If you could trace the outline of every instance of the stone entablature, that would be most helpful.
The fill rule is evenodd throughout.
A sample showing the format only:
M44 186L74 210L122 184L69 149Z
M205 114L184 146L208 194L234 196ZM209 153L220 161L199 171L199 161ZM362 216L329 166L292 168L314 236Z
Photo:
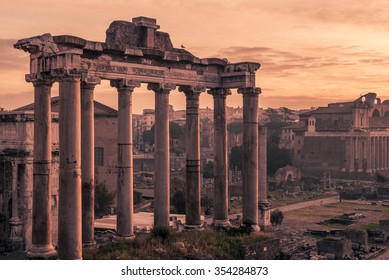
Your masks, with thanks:
M168 34L156 30L160 26L149 27L142 22L152 22L156 20L142 17L133 18L133 22L113 21L107 31L106 42L95 42L69 35L53 36L49 33L29 38L19 40L13 47L26 51L31 54L30 74L26 75L26 80L31 81L44 79L48 77L58 78L66 74L80 75L84 78L91 77L110 80L124 79L147 83L168 83L180 86L198 86L208 88L228 88L255 87L255 71L260 68L260 64L251 62L229 63L226 59L212 58L198 58L186 50L174 48Z

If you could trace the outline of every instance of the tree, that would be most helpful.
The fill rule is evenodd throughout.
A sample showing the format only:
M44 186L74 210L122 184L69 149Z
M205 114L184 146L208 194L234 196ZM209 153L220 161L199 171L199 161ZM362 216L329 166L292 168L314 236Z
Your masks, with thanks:
M213 168L214 166L212 161L210 161L204 165L203 168L203 178L213 178L214 176Z
M290 109L286 107L281 107L280 110L283 114L283 119L284 121L288 121L292 119L288 116L293 113L293 110Z
M114 203L115 199L115 192L109 192L105 184L106 183L99 183L95 185L95 214L97 217L105 215L110 213L110 209Z
M178 123L172 122L169 123L169 128L170 132L169 134L171 139L179 139L185 137L185 127L181 126Z
M227 129L229 133L233 133L234 134L234 138L235 146L237 145L237 138L239 134L243 133L243 123L241 122L235 122L228 124Z
M172 198L171 201L172 207L173 205L176 210L177 214L185 214L186 212L186 203L185 192L181 190L179 190L174 193Z
M273 176L278 169L286 166L287 165L291 165L291 161L292 163L290 152L286 149L282 148L281 150L275 142L268 141L267 150L267 173L269 176Z
M271 214L270 221L273 226L281 225L284 217L283 212L277 209L271 212Z
M233 147L231 148L230 161L230 166L232 170L238 169L236 170L242 170L243 164L243 147L241 146L237 147Z
M147 130L143 131L143 142L149 144L149 145L153 145L154 143L154 126L149 130Z

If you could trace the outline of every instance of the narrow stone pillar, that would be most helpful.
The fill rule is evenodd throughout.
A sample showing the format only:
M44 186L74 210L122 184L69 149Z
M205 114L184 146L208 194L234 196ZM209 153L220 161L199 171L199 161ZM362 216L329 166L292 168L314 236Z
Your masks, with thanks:
M387 137L384 136L383 139L383 170L387 170L388 159L387 148L388 140L387 142Z
M376 170L379 170L379 138L377 135L375 138L376 143L375 141L375 156L376 166Z
M38 259L44 259L55 258L57 254L52 244L52 224L51 201L51 166L52 158L51 117L51 88L54 81L50 79L38 80L33 81L34 87L34 142L33 175L33 188L32 231L32 244L30 249L27 254L27 258Z
M376 170L376 155L375 157L376 151L376 140L374 136L369 137L371 138L371 160L372 172L375 172Z
M183 86L178 88L180 92L184 92L186 96L186 147L187 145L186 155L186 227L199 227L201 224L201 189L200 166L200 129L199 106L199 97L201 92L205 90L205 88Z
M59 125L60 157L59 188L59 212L58 251L60 259L82 259L82 202L81 179L81 110L80 75L67 74L62 77L59 83L59 94L60 108L59 112L60 120Z
M365 144L366 150L366 163L367 161L366 173L371 173L372 171L372 155L371 151L372 143L370 135L366 138Z
M267 177L267 127L262 125L259 128L259 146L258 157L259 165L258 198L258 203L260 212L259 215L259 225L262 230L266 230L271 226L270 219L270 214L271 204L268 202L267 197L268 186Z
M95 149L94 140L94 89L96 84L100 84L100 80L88 78L81 83L81 136L82 140L81 145L81 154L82 194L82 240L83 246L90 246L95 244L94 235L94 199L95 187L94 176L95 178L94 169L94 147Z
M354 137L352 136L350 136L349 141L349 148L350 146L349 153L349 172L354 172L355 160L355 150Z
M117 192L117 234L114 240L116 242L120 242L130 240L134 238L133 219L133 169L132 124L132 94L135 88L140 86L139 82L128 80L111 80L111 86L116 87L118 91L118 169Z
M379 169L382 170L383 168L384 159L383 148L384 148L383 145L383 138L381 135L379 138L379 152L378 150L379 156Z
M10 228L11 230L10 235L10 239L12 247L12 250L21 249L23 241L22 232L22 225L23 223L19 216L19 212L18 183L18 162L14 160L12 163L12 210L10 222Z
M253 88L239 88L237 92L243 94L243 119L244 123L243 142L243 172L242 176L243 186L243 223L250 226L255 230L259 231L258 222L258 97L260 93L260 88Z
M231 95L231 91L228 89L216 88L218 89L212 89L207 92L213 96L214 102L214 210L213 225L216 227L226 227L230 226L228 218L228 156L227 133L226 108L226 101L227 95Z
M358 157L357 160L358 168L358 172L363 172L363 159L364 151L363 153L364 145L361 137L358 137L357 140L357 153Z
M170 84L165 84L149 83L147 89L155 91L155 154L154 203L154 227L169 227L170 205L170 152L169 119L169 95L170 91L175 89L175 86Z

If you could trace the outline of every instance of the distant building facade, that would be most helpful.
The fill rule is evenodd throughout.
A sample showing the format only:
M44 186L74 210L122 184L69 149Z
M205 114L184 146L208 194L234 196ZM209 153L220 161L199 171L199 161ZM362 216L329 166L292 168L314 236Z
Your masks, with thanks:
M305 173L320 175L324 172L331 174L335 177L350 179L369 179L374 172L381 170L388 170L389 166L389 100L381 101L375 93L368 93L351 102L333 103L299 115L298 127L293 128L294 138L294 148L293 163Z
M30 104L12 111L0 111L0 239L9 239L23 244L26 250L31 247L32 218L33 157L34 125L34 104ZM116 190L117 140L117 111L94 100L95 112L95 183L104 182L110 191ZM53 245L57 243L58 223L59 153L59 97L54 97L51 102L52 110L52 122L51 127L52 141L51 192Z

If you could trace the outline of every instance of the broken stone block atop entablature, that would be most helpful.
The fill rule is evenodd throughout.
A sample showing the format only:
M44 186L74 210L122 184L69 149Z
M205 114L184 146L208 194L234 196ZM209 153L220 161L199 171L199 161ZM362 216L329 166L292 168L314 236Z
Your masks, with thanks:
M159 27L156 23L155 19L144 17L136 17L132 22L122 21L113 21L110 25L106 32L106 41L107 49L122 50L128 48L149 48L193 56L191 53L183 49L178 49L174 48L168 33L156 31Z

